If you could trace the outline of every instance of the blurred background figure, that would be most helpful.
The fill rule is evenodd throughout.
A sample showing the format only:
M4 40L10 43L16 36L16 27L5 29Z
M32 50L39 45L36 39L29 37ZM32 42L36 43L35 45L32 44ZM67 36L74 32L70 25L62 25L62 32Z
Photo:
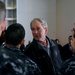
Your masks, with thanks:
M60 51L62 50L62 45L60 43L59 39L55 39L56 42Z
M59 39L55 39L56 42L58 46L61 57L62 59L62 45L60 43Z
M71 34L68 38L68 43L63 46L62 50L63 52L62 53L62 57L64 61L74 56L72 49L71 43L72 37L72 36Z
M75 56L74 56L65 62L64 63L61 68L60 70L60 74L58 75L75 75ZM72 32L71 45L74 55L75 53L75 29L73 29ZM68 49L68 51L69 51L69 50Z

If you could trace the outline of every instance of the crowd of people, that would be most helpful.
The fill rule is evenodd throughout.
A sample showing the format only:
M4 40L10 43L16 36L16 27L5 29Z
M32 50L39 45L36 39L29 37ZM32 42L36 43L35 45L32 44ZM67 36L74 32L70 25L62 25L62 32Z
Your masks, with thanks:
M66 45L62 46L61 46L59 42L60 42L59 39L54 39L56 40L51 39L50 40L48 36L47 35L48 31L48 27L47 23L44 19L40 18L36 18L32 19L32 21L30 23L30 28L32 32L33 38L32 42L31 42L25 47L24 43L25 41L25 31L24 26L19 23L14 23L7 27L9 28L6 29L5 11L5 7L6 8L4 3L1 0L0 3L0 75L75 75L75 26L74 26L72 31L72 35L68 37L68 41L69 41Z

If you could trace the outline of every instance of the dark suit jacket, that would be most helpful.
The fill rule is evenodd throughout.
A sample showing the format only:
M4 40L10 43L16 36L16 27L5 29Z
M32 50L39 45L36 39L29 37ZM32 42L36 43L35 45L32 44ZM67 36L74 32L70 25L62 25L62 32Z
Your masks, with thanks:
M50 45L51 46L50 50L52 50L51 57L49 57L49 56L45 50L39 45L35 39L33 39L33 42L26 47L25 54L26 55L31 58L31 59L37 63L42 73L42 75L56 75L56 71L58 71L61 65L61 61L60 56L58 49L56 45L56 43L52 42L53 44L54 45L52 49L52 45L51 47L52 44L50 42L49 38L47 37L48 40L51 45Z
M60 75L75 75L75 56L69 59L65 62L63 64L60 70Z

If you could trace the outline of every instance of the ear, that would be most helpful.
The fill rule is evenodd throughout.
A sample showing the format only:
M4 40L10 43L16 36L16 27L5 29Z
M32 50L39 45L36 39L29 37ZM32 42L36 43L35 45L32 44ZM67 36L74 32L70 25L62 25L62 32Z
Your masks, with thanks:
M48 28L45 28L45 32L47 35L48 31Z
M1 28L3 32L6 28L6 18L2 23Z
M25 40L23 39L20 44L21 44L21 45L25 43Z

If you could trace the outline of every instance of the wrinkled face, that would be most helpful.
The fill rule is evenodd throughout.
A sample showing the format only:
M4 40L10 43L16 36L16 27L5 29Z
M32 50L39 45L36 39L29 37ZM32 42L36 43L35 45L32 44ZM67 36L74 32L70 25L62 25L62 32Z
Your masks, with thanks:
M71 44L74 54L75 52L75 38L73 37L74 33L73 31L72 36Z
M32 27L31 28L33 37L37 40L40 41L44 41L46 39L46 35L48 31L48 28L43 28L42 23L38 21L37 21L33 23L32 22Z

